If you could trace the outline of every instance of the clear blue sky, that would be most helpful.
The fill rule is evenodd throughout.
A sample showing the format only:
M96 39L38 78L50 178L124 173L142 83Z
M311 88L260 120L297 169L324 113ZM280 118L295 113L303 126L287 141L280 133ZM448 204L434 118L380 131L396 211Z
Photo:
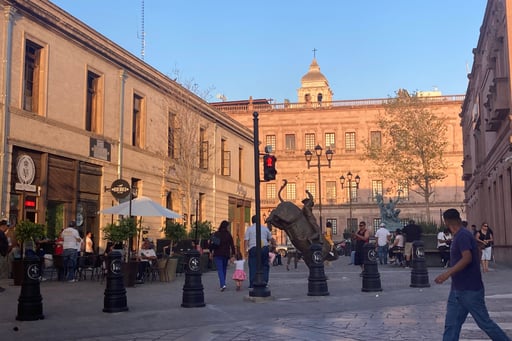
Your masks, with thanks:
M210 101L216 101L215 94L223 94L230 100L253 98L271 98L280 103L286 98L295 103L301 78L308 70L315 47L318 62L334 93L334 100L344 100L370 98L383 98L393 95L397 89L404 88L410 91L431 90L435 85L444 95L465 94L467 86L466 70L471 68L473 60L472 50L477 44L486 4L485 0L441 0L419 1L412 0L372 1L322 0L314 1L292 0L261 0L257 1L223 0L145 0L145 32L146 36L145 61L170 77L177 68L184 79L192 79L203 89L214 87ZM141 57L142 0L51 0L56 4L136 56Z

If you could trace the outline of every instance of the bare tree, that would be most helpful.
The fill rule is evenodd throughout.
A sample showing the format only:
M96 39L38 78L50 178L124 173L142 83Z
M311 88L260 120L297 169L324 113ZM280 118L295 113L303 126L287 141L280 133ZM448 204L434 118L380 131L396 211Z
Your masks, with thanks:
M183 84L183 92L167 103L169 110L168 136L170 164L171 171L175 176L178 182L179 197L183 200L182 205L183 212L187 214L189 218L195 211L195 202L199 197L201 190L211 179L211 174L209 171L209 163L214 150L214 143L210 144L210 135L208 129L213 124L201 116L200 108L198 108L198 101L186 100L185 97L191 96L188 91L195 93L199 88L191 79ZM175 69L174 73L177 77L175 81L179 81L179 71ZM202 95L207 95L210 89ZM188 224L187 226L188 230L192 224Z
M430 197L434 193L433 184L445 178L447 166L444 157L444 152L447 145L447 132L446 121L441 115L437 115L429 104L428 98L419 97L415 94L411 95L405 90L398 90L395 98L390 98L384 107L385 111L379 115L378 124L381 129L382 141L363 141L365 148L365 159L372 161L376 166L376 172L385 178L396 179L398 185L402 184L408 186L410 190L418 194L424 198L426 207L427 221L430 221Z

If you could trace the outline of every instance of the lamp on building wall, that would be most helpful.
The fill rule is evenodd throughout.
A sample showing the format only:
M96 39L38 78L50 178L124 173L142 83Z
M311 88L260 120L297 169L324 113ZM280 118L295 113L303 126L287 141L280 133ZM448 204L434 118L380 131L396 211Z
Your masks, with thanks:
M340 177L340 182L342 190L344 188L345 180L349 181L348 182L349 196L349 223L347 227L350 231L353 227L352 216L352 203L353 199L352 184L354 182L357 190L359 188L360 178L357 174L353 180L353 174L349 171L346 175L346 179L343 175L341 176Z
M322 213L321 189L321 167L327 167L331 168L331 162L334 154L332 150L328 149L325 153L326 158L328 162L327 164L321 164L321 157L323 149L320 145L316 145L314 149L317 159L317 163L312 165L311 162L313 154L309 149L305 151L304 155L308 165L308 169L312 166L317 167L318 175L317 174L318 180L318 193L319 215L320 226L323 230Z

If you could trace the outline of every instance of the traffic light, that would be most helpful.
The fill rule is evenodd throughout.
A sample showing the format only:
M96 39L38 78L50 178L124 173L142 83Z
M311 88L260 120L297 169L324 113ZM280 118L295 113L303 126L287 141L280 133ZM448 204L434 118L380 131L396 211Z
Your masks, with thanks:
M263 156L264 166L264 180L266 181L270 181L275 180L277 172L275 168L276 158L272 155L267 154Z

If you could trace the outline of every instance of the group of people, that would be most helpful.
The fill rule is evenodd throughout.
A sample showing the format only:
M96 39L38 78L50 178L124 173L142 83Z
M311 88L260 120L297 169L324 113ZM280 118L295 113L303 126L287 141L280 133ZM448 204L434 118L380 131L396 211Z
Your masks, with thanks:
M258 259L257 256L257 232L256 228L257 216L253 216L251 220L252 224L245 230L243 250L247 251L247 256L249 273L248 277L244 270L245 261L243 251L235 248L233 237L229 231L229 221L222 221L217 230L213 235L215 239L215 243L210 242L210 256L215 264L218 274L220 291L225 291L227 287L226 281L227 275L227 268L230 261L235 265L235 270L231 278L235 281L237 291L241 291L242 282L249 279L249 289L253 289L255 284ZM260 239L261 243L260 256L259 260L263 271L262 283L257 283L266 286L269 282L269 275L271 262L270 257L271 252L277 250L272 250L273 237L268 227L261 224L261 234ZM289 269L289 258L287 268ZM294 266L297 267L296 261Z

